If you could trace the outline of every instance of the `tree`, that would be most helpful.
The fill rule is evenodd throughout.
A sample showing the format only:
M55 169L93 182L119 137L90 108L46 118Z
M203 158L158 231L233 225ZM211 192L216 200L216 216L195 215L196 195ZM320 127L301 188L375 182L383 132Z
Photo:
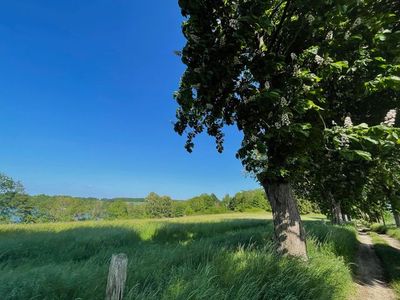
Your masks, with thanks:
M171 198L167 196L160 196L153 192L151 192L145 199L147 213L152 217L162 218L165 217L172 217L173 215L173 202Z
M374 215L376 219L380 219L384 202L382 198L370 197L365 197L363 193L367 187L370 195L376 194L377 189L383 190L383 194L387 195L388 199L392 198L389 192L393 184L393 180L390 175L385 172L385 166L391 163L391 158L396 157L400 149L400 138L399 140L400 128L389 126L384 122L380 125L370 126L364 123L354 126L353 125L344 127L336 126L332 129L326 130L328 143L327 150L338 158L336 160L326 159L327 165L330 169L333 175L323 177L328 183L329 188L335 190L336 200L341 198L345 200L344 204L347 204L347 211L352 206L357 208L364 213L368 213L370 217ZM341 181L335 180L338 176L342 177ZM379 175L382 178L370 180ZM396 171L394 167L391 171Z
M10 177L4 174L0 174L0 219L8 221L12 220L18 222L27 222L31 221L32 209L30 204L29 197L25 194L23 185L19 182L14 180Z
M174 130L181 134L187 133L186 149L191 152L194 146L193 138L204 131L215 138L218 152L223 150L223 128L227 125L235 125L243 134L242 145L237 154L248 172L253 173L265 190L273 212L275 235L280 252L307 259L305 234L291 186L297 174L306 172L310 164L309 153L324 146L325 119L333 120L349 111L355 112L366 103L371 104L378 94L386 93L389 104L396 95L393 91L397 85L399 69L393 67L396 51L383 51L398 43L397 29L399 12L395 1L386 1L381 5L372 5L374 1L292 1L270 1L180 0L179 4L186 19L183 24L183 32L188 42L182 52L182 61L187 67L175 97L179 106Z
M108 217L111 219L123 219L128 217L128 210L126 202L119 200L115 201L110 201L112 202L108 204L107 211Z
M260 209L266 211L271 211L271 207L267 201L265 193L262 189L258 189L254 190L237 192L231 200L229 204L229 209L236 211L240 211L242 212L251 209Z
M10 177L4 174L0 173L0 194L13 193L24 193L24 188L22 184L18 181L15 181Z
M212 195L204 194L199 195L201 196L197 196L187 200L187 205L190 211L195 214L204 213L210 213L214 212L214 209L219 205L219 201L215 194L210 194Z

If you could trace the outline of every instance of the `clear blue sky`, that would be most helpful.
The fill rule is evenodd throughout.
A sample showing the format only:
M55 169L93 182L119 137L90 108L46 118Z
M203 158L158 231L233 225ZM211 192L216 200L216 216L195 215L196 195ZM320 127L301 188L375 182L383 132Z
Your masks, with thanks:
M176 106L172 96L178 85L184 66L173 52L182 48L184 41L181 31L181 15L176 0L135 1L129 0L2 0L0 15L0 171L22 181L29 193L62 194L103 197L125 196L140 197L152 191L181 199L205 192L221 195L257 187L254 180L244 176L243 166L233 157L240 143L240 136L233 128L228 131L225 154L217 153L212 139L204 135L197 139L194 154L187 154L184 149L184 139L175 134L172 127Z

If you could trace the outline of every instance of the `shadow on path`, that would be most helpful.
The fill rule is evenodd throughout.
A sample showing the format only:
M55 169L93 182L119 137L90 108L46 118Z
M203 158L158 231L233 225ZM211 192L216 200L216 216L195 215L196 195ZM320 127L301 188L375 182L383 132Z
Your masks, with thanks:
M392 289L390 289L385 281L384 273L380 261L375 252L371 237L366 232L359 232L359 239L360 243L357 258L357 268L356 281L358 290L355 299L365 300L369 299L378 300L392 300L396 299L395 295Z

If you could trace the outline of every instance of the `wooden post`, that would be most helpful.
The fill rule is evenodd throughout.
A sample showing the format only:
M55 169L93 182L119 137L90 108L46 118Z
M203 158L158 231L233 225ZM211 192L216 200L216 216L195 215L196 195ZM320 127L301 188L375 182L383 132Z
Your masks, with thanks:
M112 255L109 271L107 283L106 296L106 300L122 300L124 291L127 274L128 259L126 254L120 253L122 254L116 254Z

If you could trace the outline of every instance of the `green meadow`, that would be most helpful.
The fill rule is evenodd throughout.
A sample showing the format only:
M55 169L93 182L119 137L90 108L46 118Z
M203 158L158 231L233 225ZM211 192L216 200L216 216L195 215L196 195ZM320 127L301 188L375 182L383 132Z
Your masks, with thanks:
M0 225L0 299L104 299L109 262L113 253L126 253L129 260L125 299L344 299L352 292L352 283L351 267L357 246L356 232L352 226L331 226L320 216L316 215L303 217L308 235L307 243L310 260L306 263L298 259L278 256L274 250L273 233L271 215L263 213L236 213L230 214L185 217L173 219L101 221L23 225Z

